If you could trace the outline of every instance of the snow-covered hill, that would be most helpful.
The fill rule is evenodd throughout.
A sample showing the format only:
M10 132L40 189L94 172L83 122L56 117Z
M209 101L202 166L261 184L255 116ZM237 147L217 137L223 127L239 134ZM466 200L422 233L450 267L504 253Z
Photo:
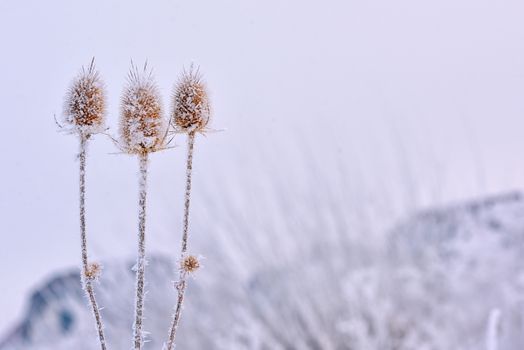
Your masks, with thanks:
M78 270L73 269L59 274L36 289L30 298L27 310L20 323L0 345L0 349L95 349L97 345L90 310L87 306L87 301L81 288ZM130 343L134 294L134 273L132 269L134 261L107 264L104 268L102 279L97 289L100 303L104 308L103 313L109 341L112 348L130 348ZM161 257L153 257L149 259L150 267L148 274L149 281L147 310L156 316L146 321L146 329L153 332L156 336L150 338L153 346L158 345L159 335L167 333L171 306L174 302L174 294L171 283L173 270L169 260Z
M499 350L515 350L524 348L524 197L518 193L505 195L420 213L392 230L386 244L357 244L347 236L311 234L304 230L302 248L295 255L276 260L271 254L282 250L258 252L269 257L263 264L249 261L250 250L232 249L208 258L208 264L191 283L179 338L180 349L325 349L444 350L457 349L478 350L497 345ZM0 345L0 350L73 349L97 349L93 323L81 290L77 271L58 274L34 292L22 320ZM133 262L106 264L98 289L111 350L130 348L134 275L131 270ZM145 348L160 349L166 334L175 293L172 286L173 266L168 258L156 256L150 258L148 269L147 325L150 341ZM234 265L233 260L247 263Z
M417 330L420 343L426 339L428 349L486 349L515 350L524 348L524 198L521 193L511 193L453 206L439 210L430 210L422 213L398 227L390 237L389 260L394 268L394 278L386 289L397 305L409 328ZM490 338L497 338L498 347L487 347L489 343L494 344L495 340ZM409 322L415 323L416 327L408 326Z

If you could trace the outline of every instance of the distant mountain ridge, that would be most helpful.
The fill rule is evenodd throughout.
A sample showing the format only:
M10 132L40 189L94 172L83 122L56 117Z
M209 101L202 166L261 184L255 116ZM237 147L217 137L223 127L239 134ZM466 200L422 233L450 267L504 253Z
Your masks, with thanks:
M506 245L517 242L512 248L519 248L524 255L524 195L519 192L512 192L489 197L484 199L451 205L444 208L433 209L422 211L413 217L392 230L389 240L390 244L398 249L404 250L404 252L397 251L396 255L406 257L420 254L425 251L420 247L432 247L441 249L440 253L445 253L443 250L449 243L470 238L475 234L490 233L504 235L503 240Z

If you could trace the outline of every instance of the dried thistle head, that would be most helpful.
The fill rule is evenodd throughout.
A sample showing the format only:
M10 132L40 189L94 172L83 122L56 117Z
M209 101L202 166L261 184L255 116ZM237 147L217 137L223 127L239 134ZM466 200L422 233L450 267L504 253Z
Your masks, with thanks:
M181 267L180 265L181 270L187 273L193 273L197 271L200 266L200 263L197 257L192 255L186 255L181 261Z
M94 58L87 69L83 67L80 73L73 81L66 96L64 109L65 123L74 131L86 136L103 131L105 123L106 102L104 85L95 67Z
M147 71L146 65L142 73L137 71L136 67L132 67L128 77L128 83L123 93L121 100L121 109L120 132L121 144L125 151L131 154L142 154L156 151L162 149L164 145L166 123L164 121L160 97L155 83L153 79L151 71Z
M95 262L90 264L85 272L85 275L86 279L90 280L94 280L98 278L100 275L102 268L102 267L99 263Z
M175 87L175 91L173 97L173 104L172 119L173 127L179 131L188 133L193 132L204 132L207 125L210 119L211 112L209 99L206 87L198 71L191 68L188 73L185 71Z

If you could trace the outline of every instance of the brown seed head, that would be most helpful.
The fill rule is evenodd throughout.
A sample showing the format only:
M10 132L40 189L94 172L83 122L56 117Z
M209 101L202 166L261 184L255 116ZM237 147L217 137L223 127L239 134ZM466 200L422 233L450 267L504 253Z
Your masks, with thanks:
M93 59L87 69L83 68L79 75L73 81L67 94L65 104L64 112L66 124L73 128L73 130L87 136L91 134L103 131L104 127L106 106L104 86L95 67Z
M152 76L151 72L147 72L144 66L144 73L139 73L134 66L130 72L128 78L128 83L123 93L121 101L121 113L120 130L122 145L125 151L131 154L140 154L152 152L162 149L164 146L165 130L165 124L163 116L160 97L155 83Z
M98 278L101 272L102 268L100 264L95 262L90 264L85 272L85 277L89 280L94 280Z
M184 272L189 273L194 273L200 266L200 264L198 258L192 255L187 255L189 256L184 257L181 262L181 268Z
M191 69L189 72L184 72L176 86L173 98L173 111L172 113L173 127L183 132L195 132L193 131L203 132L209 121L211 112L209 100L205 84L201 79L199 72Z

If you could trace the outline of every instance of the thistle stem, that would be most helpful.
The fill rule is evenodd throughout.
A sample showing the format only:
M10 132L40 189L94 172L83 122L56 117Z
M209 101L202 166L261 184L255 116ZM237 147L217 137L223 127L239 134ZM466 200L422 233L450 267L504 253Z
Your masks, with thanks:
M86 167L86 153L88 136L84 135L80 135L80 150L79 157L80 165L79 178L80 200L80 226L81 242L82 264L82 285L87 297L88 297L96 323L101 349L106 350L106 346L102 320L99 307L98 307L92 282L92 278L88 278L89 272L89 268L87 248L86 228L85 211L85 201L86 183L85 179Z
M186 182L184 207L183 232L181 250L181 259L183 259L187 251L188 239L190 201L192 177L192 166L195 134L195 132L188 133L188 147L186 171ZM181 267L180 270L179 280L176 284L178 295L177 301L169 335L169 338L167 346L167 350L173 350L174 348L177 328L180 320L185 291L187 284L187 274Z
M145 286L145 268L146 264L145 249L145 237L146 215L147 178L148 157L148 153L144 152L139 155L140 168L139 191L139 224L138 251L136 269L136 297L134 331L134 348L137 350L141 349L143 338L142 334Z

